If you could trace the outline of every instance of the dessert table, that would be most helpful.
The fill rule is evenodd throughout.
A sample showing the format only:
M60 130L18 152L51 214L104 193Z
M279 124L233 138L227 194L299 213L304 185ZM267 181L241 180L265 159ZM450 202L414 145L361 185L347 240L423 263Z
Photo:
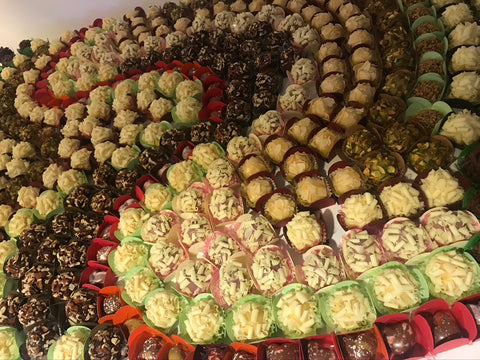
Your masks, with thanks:
M41 1L21 0L3 2L0 13L0 46L10 47L15 52L21 40L37 38L49 40L56 39L66 30L79 29L90 24L95 18L114 17L119 18L127 12L132 10L134 6L140 6L146 9L151 5L160 5L166 1L144 0L137 0L133 2L129 0L92 0L70 1L45 0ZM443 360L458 360L462 359L469 360L480 360L480 341L478 340L470 345L465 345L436 355L436 359ZM327 225L335 229L331 237L338 243L344 232L336 217L339 208L337 204L324 210L324 217ZM458 149L455 154L458 155Z

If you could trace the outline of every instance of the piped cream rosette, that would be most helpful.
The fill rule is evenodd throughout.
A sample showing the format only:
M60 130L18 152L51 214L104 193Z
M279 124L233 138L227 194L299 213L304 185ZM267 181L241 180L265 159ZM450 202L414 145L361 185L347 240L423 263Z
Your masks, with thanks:
M273 301L273 306L276 322L287 338L301 338L313 335L323 326L318 305L318 299L309 287L301 284L290 284L281 290L275 297Z

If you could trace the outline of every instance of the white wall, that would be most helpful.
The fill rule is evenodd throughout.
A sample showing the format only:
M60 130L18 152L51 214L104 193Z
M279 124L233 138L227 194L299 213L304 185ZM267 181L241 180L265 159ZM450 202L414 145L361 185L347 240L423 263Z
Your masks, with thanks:
M88 26L97 18L110 17L120 18L126 13L131 11L137 6L142 6L145 10L151 5L162 5L166 0L62 0L0 0L0 46L6 46L15 51L20 41L26 39L39 38L47 40L58 39L65 30L73 30Z

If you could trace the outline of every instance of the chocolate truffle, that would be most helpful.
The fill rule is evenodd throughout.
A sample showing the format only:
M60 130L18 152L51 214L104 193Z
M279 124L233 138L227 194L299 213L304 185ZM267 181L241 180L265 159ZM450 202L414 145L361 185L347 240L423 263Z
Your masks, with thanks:
M200 345L195 352L195 356L196 358L198 353L198 359L201 360L223 360L230 352L228 347L224 345Z
M229 141L233 138L242 134L242 129L239 123L229 121L225 121L219 124L218 123L215 133L215 138L225 150Z
M340 340L345 360L373 360L376 358L377 348L378 343L374 333L372 330L359 332L340 336Z
M87 185L82 185L73 189L68 195L65 200L65 206L77 208L84 210L88 210L90 205L90 198L93 192L93 188Z
M115 179L115 188L123 194L128 194L132 192L135 184L141 175L138 170L134 169L121 169L118 173ZM163 140L163 137L165 134L162 137Z
M108 189L102 189L92 195L90 202L90 206L92 210L96 213L105 215L111 213L113 210L113 204L116 198L115 194L112 190Z
M110 295L106 297L103 301L103 310L106 315L110 315L115 313L121 308L122 304L119 296L115 294L116 295Z
M391 353L397 355L403 355L410 351L415 346L416 342L416 336L414 330L408 321L403 321L397 323L385 324L379 328L381 332L386 341L386 345Z
M73 218L73 234L81 241L89 241L93 239L96 235L101 224L103 219L94 213L77 213Z
M467 304L465 304L471 313L475 321L476 327L477 325L477 330L480 330L480 302L476 304L471 303Z
M236 99L247 100L250 98L252 90L250 84L247 80L241 79L235 79L230 81L225 91L225 95L226 95L228 100L232 100Z
M57 300L62 301L67 301L70 297L72 293L79 288L80 277L77 272L70 271L66 271L60 273L55 276L52 282L51 287L52 297Z
M248 63L238 61L231 63L228 67L228 69L227 76L229 80L238 79L243 79L247 80L251 77L252 72L248 64Z
M236 99L229 102L227 106L223 109L224 113L223 117L225 121L230 122L236 122L240 124L245 126L250 124L252 118L251 113L251 108L250 103L240 99Z
M45 359L47 355L48 351L50 347L59 337L59 330L57 325L53 323L45 321L43 321L32 326L26 333L26 346L27 352L31 360L38 360Z
M42 295L31 296L19 309L18 312L18 318L19 322L22 326L27 327L46 319L50 314L50 306L49 297Z
M87 245L77 240L73 240L66 244L61 245L58 250L57 255L57 259L62 270L81 267L85 267L87 262Z
M277 72L273 71L269 71L265 72L261 72L257 73L254 85L255 85L255 91L258 92L265 90L269 91L276 94L280 91L283 79Z
M32 249L36 248L44 239L47 233L47 226L45 222L35 222L30 225L30 227L21 234L18 241L18 248L24 247Z
M254 66L256 72L261 71L265 71L270 69L275 70L278 68L278 60L279 56L278 52L274 51L265 51L260 53L255 57Z
M459 326L457 322L453 316L450 311L439 310L433 314L430 323L434 339L435 346L439 345L446 342L463 336L462 331Z
M165 152L162 148L147 148L140 153L139 160L139 164L148 174L160 168L166 164L168 160L168 158Z
M6 275L15 280L19 280L24 277L24 276L27 271L33 264L32 255L28 250L22 249L7 260L4 266L4 271Z
M173 153L175 152L178 146L182 141L190 139L190 128L182 128L180 129L176 128L173 129L169 129L164 132L160 140L160 145L165 148L168 152Z
M54 234L70 235L72 233L73 229L73 213L68 210L62 214L58 214L54 216L51 222L51 227Z
M30 296L36 294L45 293L49 291L51 283L53 279L54 273L53 269L50 266L37 264L31 267L26 273L24 277L21 281L21 291L23 295Z
M107 326L104 328L100 329L93 334L88 349L88 354L91 360L99 360L118 359L127 357L128 350L124 336L119 327L111 326Z
M65 314L69 323L73 326L87 323L98 322L97 307L97 299L98 295L96 291L90 289L84 288L80 288L72 293L68 302L65 307Z
M17 326L18 322L18 316L19 310L26 301L26 298L20 293L16 291L11 291L7 296L0 299L0 326Z
M208 143L214 140L215 123L209 121L205 121L194 125L191 129L191 141L195 144Z
M275 109L277 104L277 94L272 92L269 90L262 90L255 93L252 98L252 102L254 110L254 115L257 116L269 110Z
M56 259L57 253L60 246L65 240L54 234L50 234L52 235L47 236L43 242L39 245L38 252L37 261L43 263L56 264Z
M105 163L100 165L94 171L92 176L94 184L99 187L104 188L110 186L115 182L115 179L117 175L117 171L109 164Z
M286 342L284 343L272 343L267 345L265 351L265 356L266 360L295 360L300 358L300 353L298 345L295 343Z
M315 340L310 340L307 344L307 360L339 360L335 352L332 348L326 346L319 341Z

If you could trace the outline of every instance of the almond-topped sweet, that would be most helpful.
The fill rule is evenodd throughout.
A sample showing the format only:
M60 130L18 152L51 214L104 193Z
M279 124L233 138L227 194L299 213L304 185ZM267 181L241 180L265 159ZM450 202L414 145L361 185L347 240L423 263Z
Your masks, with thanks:
M254 254L251 265L251 272L258 288L262 293L269 294L273 294L291 281L292 276L290 266L284 252L277 246L270 245L262 247Z
M398 184L383 187L383 188L380 194L380 199L386 210L389 217L403 216L408 217L417 214L424 206L424 205L420 197L420 192L409 183L403 182L396 183Z
M457 179L451 175L448 171L441 168L437 170L431 170L425 178L421 180L421 188L427 198L429 207L434 207L450 205L462 199L464 195L464 190L460 185Z
M294 142L286 138L282 137L277 137L270 140L265 144L265 148L264 150L266 154L271 160L273 162L277 164L281 163L284 157L288 150L289 150L295 146Z
M354 278L366 271L381 264L382 262L382 251L375 236L371 235L366 231L350 230L343 235L341 244L342 248L342 256L347 269L353 276Z
M255 206L256 202L262 197L274 191L275 189L275 184L271 177L263 176L257 176L245 183L244 185L244 189L247 200L251 205Z
M383 212L375 196L368 192L361 194L355 194L348 197L345 201L339 213L344 216L345 225L349 228L360 228L376 220L379 220L383 218Z
M438 207L429 210L423 214L420 220L431 239L440 246L446 245L461 241L468 241L472 236L480 231L480 224L474 215L468 211L464 210L452 211L442 207Z
M299 150L292 153L289 152L290 155L286 154L282 165L286 180L290 181L300 174L311 171L318 170L318 166L319 166L314 154L307 152L301 150L301 147Z
M335 284L343 280L345 276L341 262L334 252L333 249L326 245L319 245L308 250L304 255L303 261L300 269L301 269L303 280L307 285L315 291L317 291L324 287Z
M411 219L399 217L391 220L384 226L381 238L382 242L382 245L386 252L389 260L395 260L405 262L417 255L425 252L431 249L431 244L429 236L421 226L416 225Z

